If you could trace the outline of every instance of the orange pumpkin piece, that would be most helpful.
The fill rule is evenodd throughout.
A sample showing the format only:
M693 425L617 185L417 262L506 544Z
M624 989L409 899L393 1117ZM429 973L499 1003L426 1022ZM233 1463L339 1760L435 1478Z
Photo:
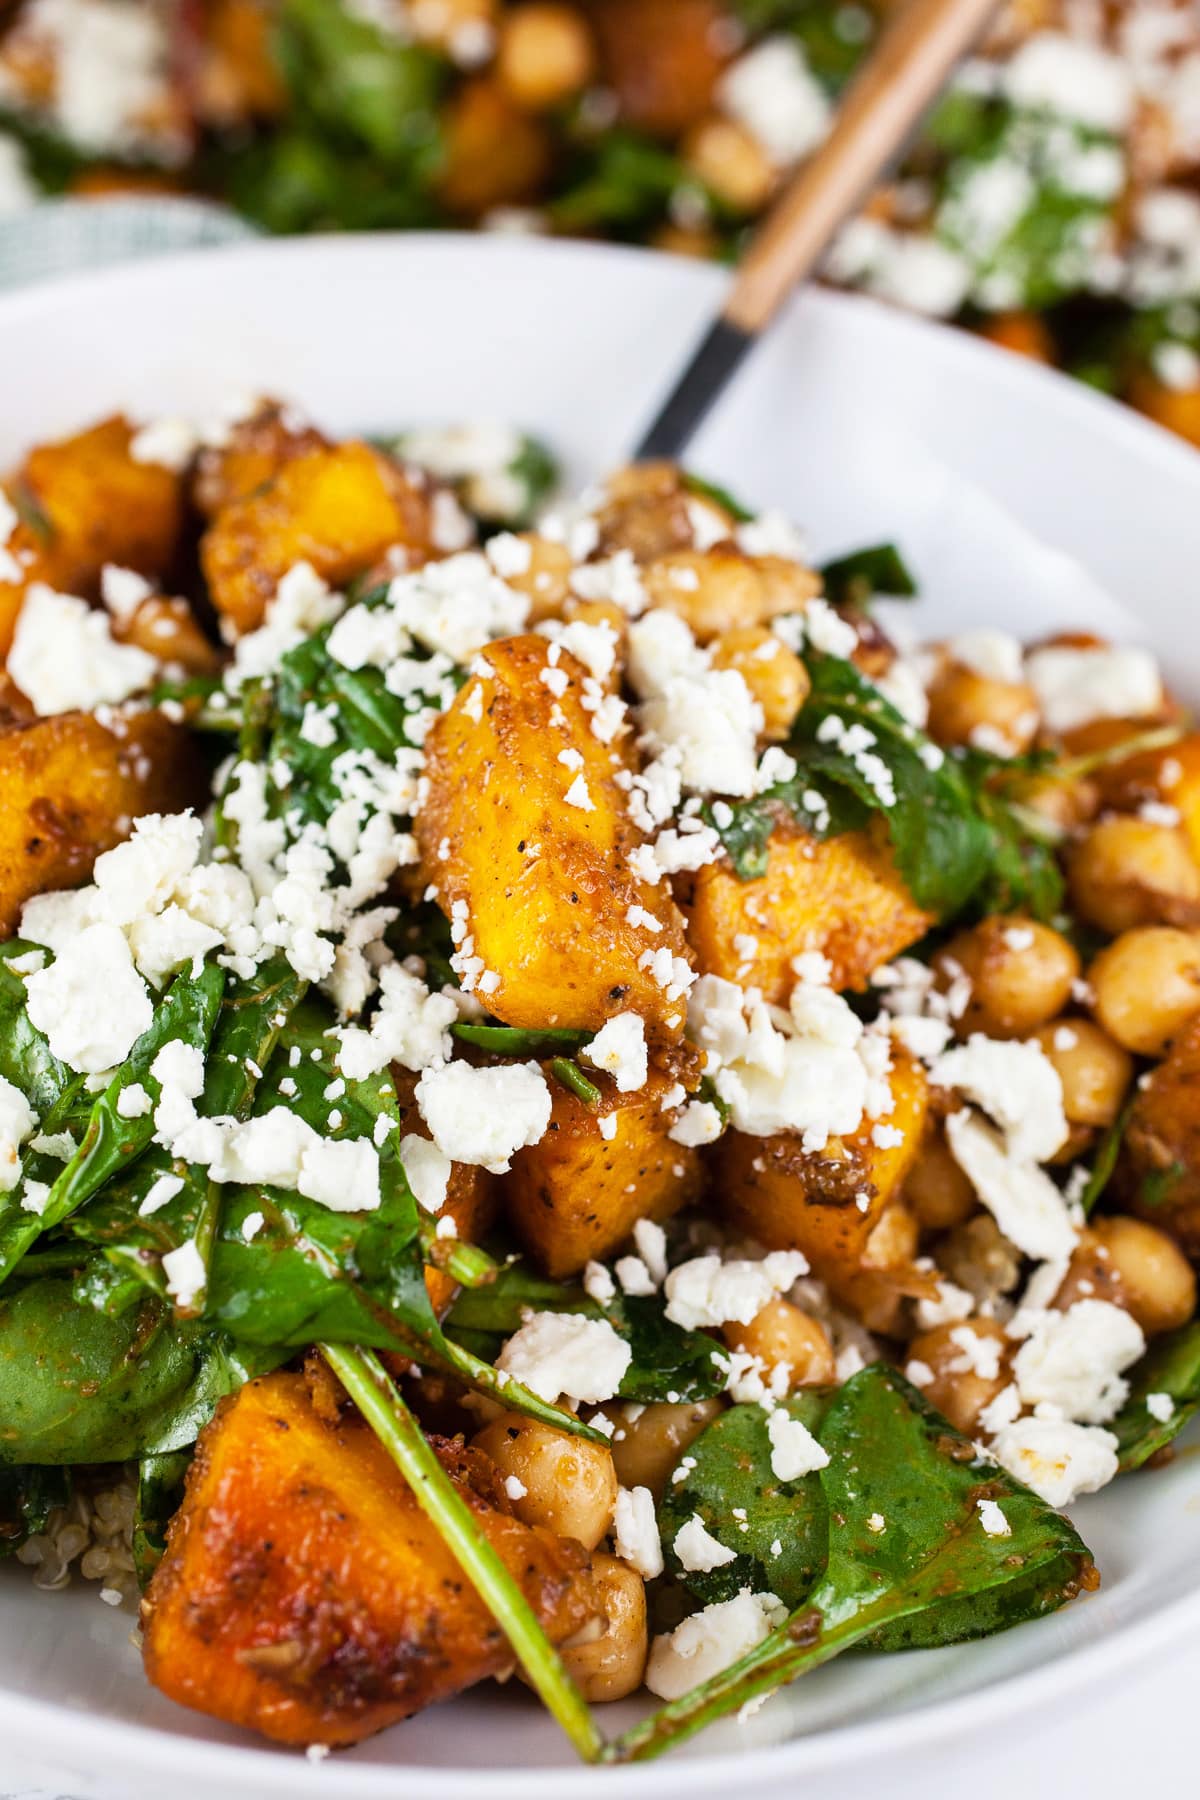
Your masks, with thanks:
M289 1744L348 1745L513 1665L508 1643L373 1433L355 1414L334 1418L316 1410L304 1375L280 1372L249 1384L221 1405L199 1442L186 1493L143 1605L144 1657L149 1680L183 1705ZM439 1458L554 1642L576 1632L595 1612L588 1555L578 1543L515 1520L494 1465L458 1440L432 1439Z
M318 446L284 462L267 484L227 503L217 514L201 542L201 564L214 605L238 634L257 629L281 578L297 563L305 560L327 581L338 587L373 564L392 546L405 546L425 553L432 549L431 487L364 442L349 441L333 446Z
M922 937L933 921L910 897L887 851L866 833L852 833L819 841L802 833L774 834L769 844L767 872L759 879L743 882L724 861L702 869L695 879L689 936L700 970L761 990L768 1003L785 1004L795 982L792 960L799 953L818 950L831 961L834 989L864 988L871 972Z
M0 723L0 784L6 800L0 811L0 936L12 935L25 902L39 892L75 886L89 878L95 857L128 836L133 818L145 813L177 811L191 803L203 804L206 788L202 764L188 732L152 709L114 715L104 726L88 713L72 712L30 721L25 701Z

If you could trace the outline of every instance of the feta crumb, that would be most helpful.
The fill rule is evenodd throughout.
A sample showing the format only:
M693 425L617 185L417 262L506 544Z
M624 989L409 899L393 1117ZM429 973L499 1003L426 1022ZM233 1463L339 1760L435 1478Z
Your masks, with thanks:
M981 1498L976 1502L982 1528L985 1534L991 1537L1011 1537L1011 1527L1000 1505L993 1499Z
M1048 1310L1037 1315L1034 1328L1013 1360L1013 1372L1023 1402L1044 1417L1053 1416L1090 1424L1104 1424L1115 1415L1129 1391L1121 1372L1139 1358L1146 1346L1143 1333L1130 1314L1121 1308L1097 1299L1081 1299L1064 1311Z
M779 1408L770 1413L767 1420L767 1431L771 1446L771 1469L777 1480L792 1481L828 1465L829 1456L801 1421Z
M731 1321L749 1323L775 1296L788 1290L808 1269L807 1259L797 1251L777 1251L758 1261L736 1259L723 1263L719 1255L711 1253L680 1264L667 1275L664 1288L667 1296L666 1316L685 1329L716 1327Z
M1009 1157L1002 1135L969 1108L949 1115L946 1122L947 1141L953 1155L1002 1232L1023 1253L1043 1261L1070 1256L1077 1237L1062 1193L1038 1165Z
M966 1043L941 1055L930 1070L934 1084L956 1090L979 1105L1005 1132L1009 1153L1017 1160L1043 1163L1064 1144L1068 1129L1063 1104L1061 1077L1038 1043L992 1039L974 1032Z
M158 668L155 658L133 645L119 644L112 636L109 616L74 596L61 594L40 582L31 584L20 609L7 665L9 674L41 717L76 710L88 711L102 704L115 704L149 687Z
M265 1223L265 1216L261 1210L254 1210L246 1214L241 1227L241 1234L244 1241L248 1243L252 1241L262 1229Z
M1141 718L1158 712L1164 703L1163 686L1157 662L1148 650L1135 647L1102 646L1089 648L1051 645L1030 652L1026 665L1026 675L1037 696L1045 725L1054 732L1069 732L1101 718Z
M668 1135L671 1140L685 1147L699 1147L716 1141L721 1135L723 1129L721 1115L717 1107L710 1102L690 1099L684 1107L679 1117L669 1129Z
M1167 1392L1155 1392L1147 1395L1145 1403L1148 1413L1159 1423L1168 1423L1174 1415L1175 1409L1175 1403L1173 1397Z
M589 1260L585 1267L582 1284L585 1292L597 1305L604 1306L614 1299L616 1292L616 1284L607 1268L601 1263L595 1260Z
M677 1530L672 1547L682 1569L689 1573L708 1572L736 1561L737 1552L723 1545L711 1535L698 1514L694 1514Z
M164 1173L156 1178L151 1184L138 1208L138 1214L142 1217L150 1216L162 1208L184 1188L183 1178L172 1174Z
M541 1069L536 1062L476 1068L460 1061L426 1069L416 1086L417 1105L438 1146L451 1161L483 1166L495 1173L505 1172L517 1150L540 1141L551 1120L551 1096Z
M123 1062L137 1039L153 1021L153 1008L146 986L135 968L126 938L115 925L100 923L87 926L59 949L54 963L29 977L25 986L30 1020L46 1037L54 1054L70 1067L86 1074L97 1074Z
M581 1053L582 1058L593 1066L612 1075L618 1092L627 1093L643 1088L648 1077L648 1057L643 1020L631 1011L611 1017Z
M0 1193L10 1192L18 1183L21 1171L20 1146L35 1131L37 1119L24 1094L5 1078L0 1078Z
M725 1669L763 1641L787 1617L787 1609L773 1594L754 1594L744 1587L734 1599L710 1605L688 1618L671 1633L654 1638L645 1674L645 1686L660 1699L673 1700Z
M191 1307L205 1287L207 1276L204 1260L193 1238L162 1256L161 1265L169 1294L180 1309L187 1309Z
M662 1574L664 1565L653 1496L647 1487L638 1486L633 1489L619 1487L615 1506L613 1542L615 1554L634 1568L648 1581Z
M636 1247L656 1286L661 1286L667 1272L666 1235L662 1226L650 1219L644 1218L637 1221L633 1229L633 1235Z
M990 1453L1004 1467L1056 1510L1067 1506L1081 1494L1096 1491L1113 1479L1118 1469L1117 1439L1104 1428L1051 1419L1026 1417L1004 1427L990 1444Z
M412 1133L402 1136L399 1147L400 1160L410 1187L416 1200L428 1212L438 1214L445 1203L453 1164L435 1142Z
M578 1314L542 1312L532 1314L505 1344L495 1364L498 1369L523 1383L547 1402L555 1403L565 1396L570 1403L601 1403L615 1396L632 1358L631 1348L605 1320L593 1320Z

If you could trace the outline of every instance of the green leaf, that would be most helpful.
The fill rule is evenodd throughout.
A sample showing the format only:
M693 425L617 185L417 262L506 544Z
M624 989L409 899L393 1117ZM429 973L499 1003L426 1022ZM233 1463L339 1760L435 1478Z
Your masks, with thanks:
M932 754L933 748L849 661L811 652L807 660L813 686L796 722L790 747L800 760L800 772L810 785L848 790L868 811L879 813L886 824L898 867L917 903L944 918L960 910L985 878L990 865L989 836L961 762L951 753ZM895 799L887 805L860 760L825 735L832 721L850 730L857 726L872 739L867 754L880 757L889 769Z
M1112 1124L1103 1135L1096 1150L1085 1186L1079 1196L1079 1204L1085 1217L1090 1217L1109 1184L1115 1169L1136 1096L1129 1098Z
M146 1455L139 1459L132 1544L135 1573L143 1593L165 1550L167 1526L182 1502L185 1477L191 1461L189 1451L173 1451L160 1455Z
M1130 1374L1130 1393L1110 1428L1118 1439L1121 1470L1136 1470L1168 1446L1200 1407L1200 1322L1195 1321L1155 1341ZM1147 1409L1147 1397L1165 1394L1173 1402L1172 1410L1165 1420L1158 1419Z
M68 1504L71 1490L70 1472L61 1468L32 1465L6 1465L0 1462L0 1559L15 1553L28 1538L44 1531L54 1508Z
M827 1505L815 1473L784 1483L773 1475L767 1413L759 1405L736 1405L719 1415L689 1446L686 1460L677 1467L658 1506L658 1522L668 1569L703 1606L733 1598L744 1586L756 1593L772 1592L793 1610L806 1599L825 1566L829 1530ZM679 1529L696 1515L718 1542L737 1553L735 1561L706 1572L684 1570L672 1547ZM824 1409L822 1400L802 1395L783 1403L787 1413L814 1430Z
M84 1079L54 1056L45 1037L30 1021L26 1007L25 981L10 967L13 961L40 951L40 947L20 939L12 939L0 946L0 1076L20 1089L47 1130L47 1115L52 1117L80 1091Z
M911 598L917 595L919 587L895 544L883 543L850 552L821 566L825 596L834 606L863 609L876 597Z
M76 1300L66 1279L46 1277L0 1295L0 1461L64 1464L121 1462L139 1454L155 1421L183 1396L197 1374L197 1353L194 1334L171 1325L169 1309L151 1295L115 1318Z
M332 0L284 0L278 24L277 55L297 114L319 123L337 139L365 146L391 170L404 169L426 158L436 133L435 107L447 72L444 59L423 46L406 43Z
M600 227L617 227L634 232L665 216L673 197L680 188L698 190L700 185L689 173L680 158L654 141L623 128L607 131L588 152L581 156L571 184L547 208L558 229L581 234Z
M807 1599L762 1642L730 1667L626 1733L607 1753L608 1761L629 1761L660 1754L696 1731L861 1642L881 1648L920 1643L945 1643L973 1633L978 1620L992 1631L1053 1609L1075 1595L1091 1575L1091 1557L1070 1523L1010 1476L987 1461L893 1369L877 1363L859 1372L833 1396L819 1433L830 1462L818 1474L829 1520L828 1555L823 1575ZM978 1502L998 1502L1010 1529L1004 1537L983 1530Z
M680 474L684 488L698 497L711 502L729 512L737 523L748 523L757 516L726 488L706 479L691 471L683 470Z

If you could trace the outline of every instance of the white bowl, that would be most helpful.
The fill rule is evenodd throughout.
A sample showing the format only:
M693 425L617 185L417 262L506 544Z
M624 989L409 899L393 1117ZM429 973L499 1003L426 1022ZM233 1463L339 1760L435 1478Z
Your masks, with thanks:
M57 1597L36 1592L22 1568L0 1569L0 1739L9 1754L42 1759L73 1792L159 1797L173 1784L192 1799L338 1794L340 1800L487 1794L490 1800L719 1794L751 1782L762 1797L883 1780L895 1795L905 1770L929 1770L929 1753L1148 1659L1200 1625L1200 1466L1187 1454L1165 1471L1126 1478L1077 1510L1105 1577L1101 1592L1044 1621L965 1649L835 1662L776 1698L746 1726L720 1725L664 1765L605 1772L579 1771L555 1729L524 1694L486 1687L317 1767L176 1707L145 1684L127 1616L111 1613L82 1582ZM609 248L411 236L302 241L204 253L81 278L0 300L0 463L29 444L112 410L202 413L237 391L266 390L297 401L335 430L376 430L421 421L490 417L522 422L561 449L577 482L620 460L722 291L723 274L690 263ZM1200 457L1114 405L992 348L856 299L809 293L780 322L698 441L691 465L757 504L782 507L808 527L816 556L888 536L898 540L922 578L921 627L992 623L1029 635L1072 624L1150 643L1176 686L1200 695L1200 636L1191 627L1200 559Z

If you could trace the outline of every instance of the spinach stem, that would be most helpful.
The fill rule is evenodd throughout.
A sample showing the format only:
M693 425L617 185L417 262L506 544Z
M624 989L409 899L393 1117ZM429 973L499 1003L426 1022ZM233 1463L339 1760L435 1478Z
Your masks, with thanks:
M600 1090L583 1073L576 1062L564 1057L555 1057L550 1064L551 1073L562 1085L572 1092L586 1105L593 1108L599 1104L602 1098Z
M499 1266L491 1256L475 1245L438 1235L436 1218L422 1211L419 1221L421 1249L424 1261L450 1275L460 1286L476 1289L490 1285L499 1273Z
M375 1353L367 1350L325 1343L320 1346L323 1355L407 1481L418 1504L429 1517L508 1640L531 1684L585 1762L597 1762L605 1745L591 1713L510 1571L484 1535Z

